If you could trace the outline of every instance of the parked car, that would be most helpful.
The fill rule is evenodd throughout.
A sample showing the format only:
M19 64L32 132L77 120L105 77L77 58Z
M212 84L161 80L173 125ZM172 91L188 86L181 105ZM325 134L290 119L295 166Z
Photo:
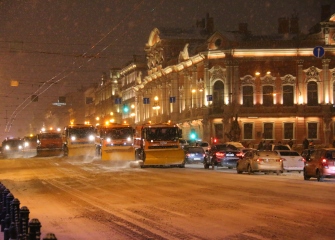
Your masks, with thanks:
M309 160L311 155L315 150L316 149L304 149L301 154L302 158L303 156L305 160L308 161Z
M325 177L326 178L335 177L335 148L323 148L319 149L316 149L312 154L309 160L307 160L304 169L303 173L304 177L304 180L308 180L312 177L317 179L319 181L323 181Z
M203 148L199 146L187 146L189 147L185 147L185 162L188 163L203 163L206 157L206 156L205 152Z
M204 161L204 168L207 169L211 166L212 166L213 170L215 166L220 167L227 167L230 169L235 168L236 166L237 161L241 158L243 154L241 149L244 148L242 144L233 142L226 142L228 143L220 144L216 144L212 145L210 150L208 154L208 158Z
M262 172L266 173L273 172L277 174L278 176L283 170L283 159L279 156L277 152L273 151L265 151L254 150L246 152L243 158L238 160L237 163L236 169L238 174L242 174L243 172L247 172L251 174L255 172Z
M305 160L297 151L283 150L276 150L277 153L282 157L283 161L283 170L290 171L298 171L299 173L304 170Z

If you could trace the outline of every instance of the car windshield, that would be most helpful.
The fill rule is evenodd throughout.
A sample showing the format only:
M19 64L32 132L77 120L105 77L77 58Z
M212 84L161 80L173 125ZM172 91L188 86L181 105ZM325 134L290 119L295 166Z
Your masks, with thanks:
M282 156L300 156L300 155L298 152L290 151L285 152L287 151L281 151L280 154Z
M190 153L199 153L199 152L203 153L204 152L203 148L199 147L191 147L186 150Z
M257 154L257 156L264 157L278 157L278 156L277 152L271 151L259 151L255 154Z
M273 149L274 150L291 150L288 146L284 145L275 145Z
M210 145L207 143L200 143L199 146L204 147L208 147Z

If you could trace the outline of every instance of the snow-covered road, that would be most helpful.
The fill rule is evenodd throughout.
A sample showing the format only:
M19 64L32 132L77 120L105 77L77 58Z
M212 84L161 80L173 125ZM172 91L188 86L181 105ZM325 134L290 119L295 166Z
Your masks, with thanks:
M30 219L37 218L41 223L42 238L48 233L54 233L58 239L66 240L105 239L270 239L334 239L335 233L334 217L335 179L327 179L323 182L317 182L315 178L305 182L301 173L284 173L278 176L274 174L236 174L236 170L220 169L206 170L200 165L188 165L184 168L141 168L127 164L121 165L106 161L102 162L97 159L81 159L49 158L12 159L0 160L0 180L20 202L21 206L27 206L30 211Z

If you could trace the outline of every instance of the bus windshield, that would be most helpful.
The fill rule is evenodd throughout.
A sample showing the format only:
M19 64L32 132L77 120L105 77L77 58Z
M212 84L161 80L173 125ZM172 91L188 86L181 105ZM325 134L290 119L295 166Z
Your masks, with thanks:
M177 127L161 127L157 128L151 127L152 128L147 128L145 132L146 132L146 136L145 139L148 140L160 140L171 141L175 141L179 139L179 132Z

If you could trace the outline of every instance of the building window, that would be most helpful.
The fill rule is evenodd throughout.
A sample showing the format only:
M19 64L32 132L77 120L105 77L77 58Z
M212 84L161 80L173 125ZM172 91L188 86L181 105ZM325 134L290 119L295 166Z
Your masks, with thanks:
M273 128L274 124L272 123L264 123L263 126L264 129L263 136L264 139L273 139Z
M253 123L244 123L243 128L243 136L245 140L253 139Z
M263 86L263 106L273 106L273 86Z
M318 104L318 90L317 83L313 81L312 81L307 84L307 105L310 106L317 106Z
M308 139L317 139L317 133L318 123L308 123L307 126L308 130L307 128L308 132Z
M290 85L284 85L283 88L283 106L293 106L294 104L294 87Z
M284 123L284 134L283 139L294 139L294 123Z
M253 86L243 86L243 106L246 107L252 107L254 106L253 101Z
M216 81L213 87L213 105L214 109L219 110L221 109L224 104L224 85L222 81Z
M215 138L218 139L222 139L223 137L223 124L216 124L214 125L215 131Z

